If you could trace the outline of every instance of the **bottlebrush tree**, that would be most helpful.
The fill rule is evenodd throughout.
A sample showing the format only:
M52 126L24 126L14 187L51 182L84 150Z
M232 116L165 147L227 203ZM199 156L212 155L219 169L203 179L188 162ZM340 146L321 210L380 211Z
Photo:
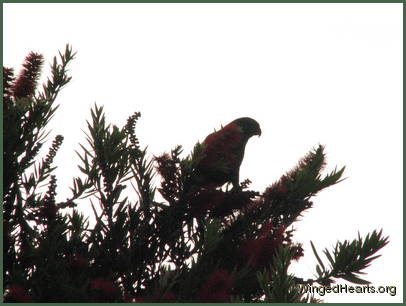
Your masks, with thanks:
M3 67L4 152L3 203L4 301L9 302L311 302L318 301L315 297L301 293L300 286L304 284L330 285L339 278L358 284L368 284L360 276L377 256L376 252L389 242L378 230L352 241L338 242L332 250L323 250L327 259L322 260L312 243L317 262L315 268L317 278L305 280L289 271L290 262L300 260L304 253L301 243L294 240L294 231L291 226L304 211L312 207L312 198L320 191L341 181L344 168L322 175L325 162L324 146L319 146L305 155L294 168L261 192L250 189L250 180L242 181L241 187L230 190L207 186L184 189L202 155L202 144L197 144L189 156L182 156L182 146L176 146L171 152L149 159L146 149L141 148L136 133L136 125L141 113L130 115L125 126L119 127L107 123L103 108L96 105L91 111L91 119L87 122L86 143L81 145L79 151L81 176L73 179L72 196L62 203L56 200L57 179L54 174L53 160L64 139L59 135L54 139L45 158L39 158L40 150L44 148L48 133L46 128L57 108L55 101L61 89L71 80L66 67L75 56L69 45L51 64L51 76L40 89L37 84L44 61L42 56L32 52L26 58L20 73L15 77L13 69ZM78 212L77 206L91 204L96 223L90 227L87 217ZM156 188L151 181L158 175L162 181Z

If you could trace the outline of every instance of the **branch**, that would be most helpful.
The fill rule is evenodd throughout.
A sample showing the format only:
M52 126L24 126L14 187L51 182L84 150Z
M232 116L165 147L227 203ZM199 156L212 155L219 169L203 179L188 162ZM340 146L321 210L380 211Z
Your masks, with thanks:
M370 266L371 262L382 255L373 255L377 252L389 242L388 237L382 237L382 230L378 232L375 230L364 238L359 237L351 242L346 240L343 242L338 242L331 253L327 248L323 251L328 260L329 268L326 268L327 265L322 261L313 243L311 242L312 249L318 262L316 269L318 277L317 279L304 280L296 277L296 282L302 284L307 284L318 283L322 285L330 285L335 282L331 278L341 278L347 281L357 284L369 284L370 282L359 277L360 274L366 274L361 271Z

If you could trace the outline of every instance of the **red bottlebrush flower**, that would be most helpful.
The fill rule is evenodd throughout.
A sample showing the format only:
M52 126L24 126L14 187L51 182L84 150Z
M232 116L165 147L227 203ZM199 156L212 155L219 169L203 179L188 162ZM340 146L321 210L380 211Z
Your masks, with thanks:
M44 206L40 208L40 216L49 220L55 220L57 212L58 212L58 207L53 203L49 203Z
M19 285L11 285L7 290L7 291L4 297L4 302L32 302L32 299L23 288Z
M206 214L210 210L216 207L220 207L224 201L225 197L225 193L223 191L215 189L213 188L203 188L196 193L191 196L189 201L191 209L191 214L194 216L201 216Z
M261 135L261 130L257 121L248 117L244 117L233 121L221 129L207 136L203 143L203 147L202 156L195 169L196 178L195 181L203 186L210 184L217 186L221 186L227 182L231 182L235 188L239 188L239 171L244 155L245 147L249 139L255 135Z
M281 180L276 186L275 190L278 194L283 195L285 195L289 190L289 189L286 183L286 180Z
M230 191L232 192L226 192L223 200L221 204L214 207L211 211L210 216L215 217L223 217L230 214L233 210L238 209L242 209L246 207L251 203L253 198L259 194L254 191L242 191L236 192Z
M227 271L223 270L219 270L212 273L208 278L205 284L201 288L199 292L199 298L201 302L230 302L230 295L233 285L233 279Z
M272 257L273 253L273 249L271 248L269 243L264 239L247 239L241 243L240 254L244 262L248 262L251 266L257 267L262 266L269 262Z
M286 226L279 226L274 233L273 238L276 244L280 245L285 240L284 235L283 235L286 230ZM290 236L289 239L290 241Z
M81 255L77 254L77 255L72 256L69 261L69 265L72 270L75 271L82 271L86 270L89 266L89 260Z
M116 301L120 298L121 294L121 292L119 288L111 281L104 278L95 278L97 279L93 279L90 283L90 288L96 291L97 291L97 295L96 300L102 302L111 302Z
M44 61L42 55L37 53L31 52L25 59L23 66L23 68L14 84L12 91L15 97L19 98L24 97L29 97L33 95L40 75L42 66Z
M172 151L172 156L166 153L158 157L155 157L155 161L158 163L157 169L163 179L161 184L161 188L159 190L162 195L169 203L174 204L179 198L179 191L180 187L178 161L174 155L174 151Z
M268 201L272 199L280 199L285 197L289 192L289 185L288 187L289 180L288 178L285 174L280 180L271 186L266 189L264 193L264 198L268 199Z
M284 242L284 235L285 227L273 228L272 222L264 225L257 239L253 238L247 239L241 242L240 253L242 259L244 263L248 262L255 267L261 267L270 264L277 248Z

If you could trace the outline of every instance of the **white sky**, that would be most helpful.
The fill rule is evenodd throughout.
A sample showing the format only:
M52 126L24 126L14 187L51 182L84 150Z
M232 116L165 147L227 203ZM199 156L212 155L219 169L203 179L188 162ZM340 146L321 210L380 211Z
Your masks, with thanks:
M61 106L52 122L53 135L61 134L66 138L56 160L60 200L69 196L72 177L80 173L71 163L79 161L74 151L79 149L78 142L85 143L83 131L93 103L104 105L109 121L121 126L134 111L142 111L137 131L142 145L148 145L150 154L158 155L182 144L187 155L197 140L201 140L215 128L241 116L250 116L260 122L263 133L260 138L254 137L248 143L240 177L253 180L252 187L261 191L293 167L300 158L319 143L326 145L329 170L346 165L345 181L324 191L314 199L314 208L308 211L301 222L296 223L296 240L304 243L306 255L293 269L300 277L313 277L316 261L310 249L309 239L313 241L318 249L330 248L339 240L356 238L359 230L362 236L381 227L392 242L381 251L382 256L367 269L367 279L377 286L397 285L397 294L393 297L388 294L330 294L323 297L329 302L402 302L403 294L402 159L402 109L403 60L402 4L24 4L3 4L3 65L18 68L30 50L42 53L48 62L69 42L78 53L70 67L73 80L62 92L58 100ZM91 213L86 201L81 209Z

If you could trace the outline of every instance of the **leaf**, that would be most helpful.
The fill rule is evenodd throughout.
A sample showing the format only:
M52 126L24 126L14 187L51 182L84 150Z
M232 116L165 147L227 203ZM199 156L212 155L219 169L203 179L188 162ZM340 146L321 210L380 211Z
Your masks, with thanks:
M324 265L319 256L312 241L310 241L313 252L323 271L324 272L326 271Z
M342 276L339 276L343 279L352 283L365 285L370 284L370 282L357 277L353 274L351 274L353 273Z
M318 277L322 277L323 276L323 272L321 270L319 265L316 265L316 270L318 274Z
M326 248L324 251L324 253L328 259L332 266L334 266L334 264L335 262L330 253Z

